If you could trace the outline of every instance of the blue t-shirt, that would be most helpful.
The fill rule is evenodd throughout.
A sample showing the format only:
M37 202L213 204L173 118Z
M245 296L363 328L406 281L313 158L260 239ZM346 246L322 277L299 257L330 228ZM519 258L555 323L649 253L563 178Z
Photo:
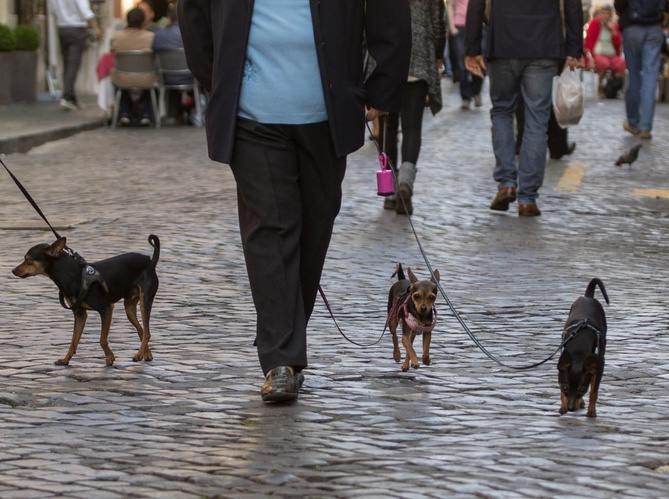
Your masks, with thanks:
M255 0L241 91L238 116L267 124L303 124L327 121L327 115L318 63L309 0Z

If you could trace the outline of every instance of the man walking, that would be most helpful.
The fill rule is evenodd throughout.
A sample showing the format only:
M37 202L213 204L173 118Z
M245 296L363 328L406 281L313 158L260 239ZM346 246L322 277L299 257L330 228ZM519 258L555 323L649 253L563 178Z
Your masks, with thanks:
M314 304L336 215L340 207L347 155L363 145L365 134L365 107L369 121L386 112L399 112L411 54L411 17L407 0L180 0L178 17L190 69L210 96L205 119L210 159L229 164L236 179L240 230L250 285L257 316L256 341L260 363L266 377L260 393L264 402L282 402L297 399L307 361L306 329ZM376 67L366 79L363 64L363 39Z
M662 45L665 41L662 24L665 13L669 11L669 3L665 0L615 0L614 6L619 15L619 26L623 35L623 47L628 73L627 89L625 91L626 119L622 124L625 130L644 139L652 139L651 132L654 118L656 87L660 69L660 57Z
M59 41L63 60L63 91L60 106L67 110L75 110L79 107L75 92L75 83L80 66L88 35L88 27L92 30L96 39L101 40L102 33L97 23L93 12L90 7L89 0L49 0L48 6L50 14L55 17L58 28Z
M489 19L486 20L486 0L470 0L466 21L465 40L465 63L468 70L482 78L486 65L482 55L481 44L484 21L488 23L486 57L490 82L492 137L495 160L494 178L498 183L498 192L490 206L492 210L507 211L510 203L518 199L518 216L537 216L541 214L536 202L538 191L543 182L547 147L547 128L551 107L552 79L558 72L559 61L566 61L566 66L573 71L582 56L583 34L583 12L580 0L496 0L491 3ZM520 98L525 104L525 128L517 164L515 155L514 114Z

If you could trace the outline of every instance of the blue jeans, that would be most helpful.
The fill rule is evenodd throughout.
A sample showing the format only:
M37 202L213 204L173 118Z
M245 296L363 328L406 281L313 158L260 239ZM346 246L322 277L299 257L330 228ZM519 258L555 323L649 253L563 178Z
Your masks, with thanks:
M652 127L655 109L655 103L656 87L660 69L660 59L661 47L665 40L662 28L658 25L654 26L632 25L624 29L623 38L624 53L628 71L628 80L625 92L625 99L627 120L630 126L642 130L650 131Z
M457 62L457 68L459 72L459 87L462 100L470 101L475 96L480 94L482 85L483 79L466 70L464 62L464 36L465 26L457 25L458 34L450 37L451 49L454 53L454 57Z
M490 81L492 140L496 162L493 176L501 188L512 186L518 188L517 195L519 204L528 204L535 203L538 196L538 189L542 186L546 161L547 141L547 128L552 102L552 81L558 70L558 61L551 59L495 59L488 62ZM515 156L514 115L520 97L525 105L525 126L517 165Z

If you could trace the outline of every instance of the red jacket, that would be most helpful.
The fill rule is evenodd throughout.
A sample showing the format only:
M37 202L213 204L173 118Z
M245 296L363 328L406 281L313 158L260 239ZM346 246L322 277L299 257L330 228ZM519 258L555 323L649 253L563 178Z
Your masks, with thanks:
M595 17L589 24L586 32L585 43L586 50L594 57L594 49L601 31L601 21L600 17ZM622 43L622 36L618 24L614 22L613 23L612 43L617 55L620 55Z

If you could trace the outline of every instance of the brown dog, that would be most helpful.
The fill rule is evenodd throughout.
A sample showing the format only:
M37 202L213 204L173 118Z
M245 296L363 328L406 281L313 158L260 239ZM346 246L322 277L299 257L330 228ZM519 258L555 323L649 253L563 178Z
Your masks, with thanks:
M398 281L394 283L389 292L388 305L388 326L392 335L393 343L393 359L399 363L401 358L397 334L397 327L401 321L402 327L402 343L406 352L406 356L402 366L402 371L408 371L409 367L418 368L420 364L413 346L413 342L416 336L423 334L423 351L422 360L424 365L429 365L431 361L429 351L431 339L431 333L436 323L437 314L434 305L438 289L434 279L419 281L411 270L407 268L409 279L405 278L401 263L397 263L396 269L392 276L397 275ZM438 283L440 278L439 271L435 270L434 275Z

